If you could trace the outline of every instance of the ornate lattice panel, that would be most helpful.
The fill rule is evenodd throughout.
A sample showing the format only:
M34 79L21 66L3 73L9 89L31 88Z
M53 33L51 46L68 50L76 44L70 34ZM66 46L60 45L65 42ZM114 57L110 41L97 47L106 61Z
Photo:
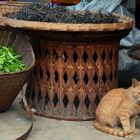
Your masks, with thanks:
M56 42L47 41L45 42L39 42L40 46L34 47L37 61L34 75L34 83L30 88L30 94L26 93L29 102L37 109L37 113L44 116L48 117L64 119L75 120L89 120L94 118L94 113L97 105L100 100L105 93L109 90L117 86L117 74L118 52L118 44L111 41L106 42L102 41L100 44L94 43L90 43Z

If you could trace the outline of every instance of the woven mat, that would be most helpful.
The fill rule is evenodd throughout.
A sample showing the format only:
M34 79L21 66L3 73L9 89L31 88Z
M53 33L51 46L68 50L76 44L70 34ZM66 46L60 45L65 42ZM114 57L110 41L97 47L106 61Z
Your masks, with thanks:
M133 25L133 20L129 17L117 15L120 16L120 21L119 23L101 24L74 24L56 23L38 22L32 21L28 21L12 19L5 17L1 16L4 14L15 12L19 10L23 5L27 4L28 3L23 3L17 2L19 3L13 2L15 3L9 2L11 3L7 2L7 3L0 4L0 14L1 12L0 21L0 25L6 26L10 26L13 27L26 29L39 30L59 31L110 31L119 30L130 29Z

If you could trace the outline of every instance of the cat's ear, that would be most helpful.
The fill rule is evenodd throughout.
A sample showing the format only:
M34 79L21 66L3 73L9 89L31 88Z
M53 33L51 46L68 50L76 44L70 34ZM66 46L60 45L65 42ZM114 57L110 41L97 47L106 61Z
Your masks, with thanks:
M135 79L132 79L132 86L135 87L139 85L139 81Z

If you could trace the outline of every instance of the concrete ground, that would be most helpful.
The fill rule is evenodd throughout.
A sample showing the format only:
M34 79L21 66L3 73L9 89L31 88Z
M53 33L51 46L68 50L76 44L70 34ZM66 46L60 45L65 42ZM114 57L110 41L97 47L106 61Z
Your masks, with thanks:
M61 120L49 119L37 116L34 116L34 124L33 129L27 140L124 140L124 138L117 137L110 135L106 134L95 129L94 129L93 125L93 121L78 122L74 121L65 121ZM8 111L4 113L0 113L0 140L14 140L22 134L29 128L30 124L30 122L23 112L18 102L19 102L17 98L15 101ZM140 134L135 136L134 140L139 140L140 138ZM138 118L137 122L137 126L138 124L140 129L140 118Z

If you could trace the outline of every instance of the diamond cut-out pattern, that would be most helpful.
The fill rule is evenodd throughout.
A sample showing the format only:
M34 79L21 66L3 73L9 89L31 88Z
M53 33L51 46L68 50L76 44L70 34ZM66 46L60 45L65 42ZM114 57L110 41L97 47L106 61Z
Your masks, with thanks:
M97 94L95 100L96 106L99 104L100 100Z
M74 62L77 62L78 56L76 52L73 53L73 58Z
M65 95L63 99L63 101L65 108L66 108L69 102L67 95Z
M50 73L47 69L46 76L47 82L50 78Z
M109 77L112 82L112 72L111 70Z
M79 79L78 75L77 74L76 72L73 77L74 80L76 84L78 83Z
M47 105L49 101L49 98L48 93L47 91L45 98L45 104Z
M97 53L95 52L93 56L93 59L96 63L97 59Z
M68 76L66 72L65 72L63 76L64 81L66 84L68 80Z
M43 45L41 49L42 53L41 57L40 57L37 46L36 49L36 57L38 62L36 66L37 71L35 77L37 77L35 83L36 84L34 89L35 90L35 94L33 90L32 91L33 98L30 94L27 98L31 98L31 101L35 101L39 103L38 107L37 105L39 111L43 111L40 113L49 115L54 118L71 119L75 120L76 119L82 120L85 119L89 119L93 118L93 113L95 112L96 106L106 91L106 89L108 90L115 87L117 79L117 70L115 71L117 61L116 61L115 55L117 55L117 47L110 48L110 44L103 46L96 46L96 43L89 43L87 49L84 42L77 45L78 42L72 42L71 45L67 42L63 43L63 44L58 41L57 40L53 46L52 42L48 41L46 45ZM46 87L42 90L41 90L44 84ZM45 90L46 96L44 93L40 93ZM45 104L45 108L41 106ZM95 46L89 46L93 44ZM45 97L45 101L44 101L43 97ZM46 102L44 104L41 102Z
M84 52L83 57L84 62L86 63L88 59L88 56L86 52Z
M88 96L86 96L85 100L85 104L88 110L90 103L90 101Z
M95 83L96 85L98 82L98 77L96 73L95 72L93 79L93 80Z
M103 82L106 83L106 79L107 81L105 73L103 73L102 78Z
M62 57L65 63L67 61L68 57L65 51L64 52L62 56Z
M38 104L40 102L42 98L40 89L38 95Z
M58 96L56 92L55 95L53 99L54 108L55 107L56 107L57 104L59 100L58 101Z
M77 95L76 96L74 100L74 105L76 109L78 109L80 102L80 101Z
M89 79L87 74L85 74L84 77L84 81L87 86Z
M58 56L57 52L54 50L53 53L54 59L57 60Z
M40 78L44 77L43 76L43 71L41 67L40 68Z
M59 76L57 71L55 71L54 76L55 82L59 82L58 81Z
M102 60L104 61L106 57L105 55L105 51L103 51L102 56Z

